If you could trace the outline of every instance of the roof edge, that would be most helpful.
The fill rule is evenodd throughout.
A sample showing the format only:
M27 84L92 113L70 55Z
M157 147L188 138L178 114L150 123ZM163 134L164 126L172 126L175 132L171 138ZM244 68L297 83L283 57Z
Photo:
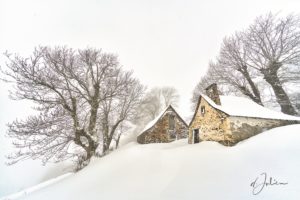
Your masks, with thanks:
M163 115L164 117L164 115L169 108L171 108L179 118L184 124L188 129L189 126L182 118L174 108L171 104L169 105L165 108L164 112L163 112L159 115L158 115L156 120L153 123L153 125L145 130L142 131L138 136L142 135L143 134L155 126L156 123L160 120ZM151 122L150 120L149 124Z
M214 102L206 99L210 97L205 98L207 97L205 95L201 93L199 96L198 102L192 119L189 124L190 127L195 118L201 101L201 98L204 98L208 104L218 111L223 113L227 115L227 116L236 117L245 117L249 118L264 119L273 119L271 118L256 117L250 116L246 116L232 115L218 108L217 109L218 105L214 104ZM274 119L274 120L291 121L297 121L299 122L300 120L292 119Z
M215 109L218 110L218 111L223 113L227 115L228 116L232 116L230 115L224 111L220 110L220 109L215 107L215 106L210 103L211 102L207 100L203 94L200 94L198 100L196 108L194 112L194 114L189 124L190 127L191 125L194 120L196 116L197 112L198 111L201 100L201 97L205 99L207 103Z

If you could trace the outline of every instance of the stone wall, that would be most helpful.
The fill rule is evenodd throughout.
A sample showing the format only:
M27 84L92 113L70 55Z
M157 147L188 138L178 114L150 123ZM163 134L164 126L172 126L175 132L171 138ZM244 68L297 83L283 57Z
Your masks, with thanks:
M186 124L180 120L180 119L176 114L175 112L168 110L160 120L158 120L156 124L151 128L140 135L139 135L137 139L138 143L144 144L151 143L164 143L171 142L177 139L187 138L188 136L188 128ZM171 131L169 129L169 116L170 114L175 115L175 130Z
M230 139L230 143L235 144L238 142L258 134L267 130L281 126L292 124L300 123L299 121L278 120L274 119L251 118L249 117L235 117L231 116L228 118L230 122L230 129L232 134Z
M195 129L199 129L200 139L201 140L205 140L220 141L224 140L224 135L226 134L230 134L230 125L227 118L227 115L224 113L215 109L209 104L207 102L204 98L201 98L200 103L197 109L196 114L193 120L190 125L189 130L189 144L193 143L193 130ZM205 110L204 114L201 113L201 107L204 106Z
M207 102L204 98L201 98L200 103L197 109L196 114L191 123L189 127L189 138L188 143L193 143L193 129L199 129L200 140L215 141L227 146L232 146L241 141L255 135L267 130L277 127L292 124L300 123L300 121L292 121L284 120L268 119L245 117L239 117L229 116L223 112L216 109L209 104ZM203 105L205 108L205 112L203 115L201 112L201 108Z

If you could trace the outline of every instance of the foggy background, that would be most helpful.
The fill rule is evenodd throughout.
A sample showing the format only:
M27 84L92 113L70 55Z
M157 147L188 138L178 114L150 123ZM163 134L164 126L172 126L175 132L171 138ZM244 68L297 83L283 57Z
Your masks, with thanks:
M32 52L35 46L42 45L66 45L75 49L88 47L101 48L106 52L118 54L122 65L126 68L134 71L134 75L150 88L157 86L174 86L180 94L179 113L186 119L191 115L190 100L192 92L196 84L204 73L210 59L214 59L219 50L222 38L246 27L258 16L268 12L299 13L300 9L300 0L254 0L250 1L232 0L223 1L211 0L207 1L197 0L167 0L163 1L153 0L129 0L125 1L109 0L87 0L83 1L75 0L43 0L0 0L0 66L5 67L5 59L2 53L6 51L26 56ZM10 167L4 166L5 156L11 149L8 139L4 137L6 130L5 124L17 118L23 118L32 112L30 103L24 101L16 102L8 99L8 93L9 85L0 81L0 197L56 175L57 171L55 168L60 168L62 173L68 167L53 165L42 167L38 161L26 161Z

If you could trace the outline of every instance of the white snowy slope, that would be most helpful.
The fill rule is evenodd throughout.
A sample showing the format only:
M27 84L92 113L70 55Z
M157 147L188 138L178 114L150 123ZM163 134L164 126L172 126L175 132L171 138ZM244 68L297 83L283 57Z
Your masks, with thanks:
M11 195L6 196L0 199L6 200L11 199L17 199L23 196L27 196L26 195L38 190L47 186L55 183L73 174L73 173L70 172L59 176L55 178L52 178L48 180L31 187L28 188L20 191Z
M188 145L186 139L167 144L154 144L142 145L131 143L105 157L94 162L83 170L56 183L22 197L21 199L36 200L63 200L104 199L153 200L162 199L171 200L194 199L217 200L221 199L240 200L256 199L279 200L285 199L290 200L300 200L300 125L291 125L270 130L242 142L233 147L226 147L214 142L202 142L198 144ZM261 174L264 172L278 182L287 183L286 185L279 185L267 186L256 196L252 195L253 188L249 185L258 177L257 185L263 180Z

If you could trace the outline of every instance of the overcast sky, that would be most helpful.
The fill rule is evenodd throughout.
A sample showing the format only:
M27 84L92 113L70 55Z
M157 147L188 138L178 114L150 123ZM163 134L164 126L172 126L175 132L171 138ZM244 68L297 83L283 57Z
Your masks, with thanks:
M300 11L300 1L296 0L253 0L249 1L233 0L220 1L214 0L204 1L194 0L126 0L83 0L18 0L0 0L0 52L8 51L28 55L36 45L66 45L73 48L81 48L90 47L101 48L105 51L118 54L121 62L125 68L134 70L135 74L146 86L173 86L179 91L181 98L179 111L185 116L189 115L191 92L200 78L205 72L209 60L214 59L218 52L222 38L246 27L253 21L256 16L272 11L286 13ZM1 89L1 108L6 106L5 92L6 88Z
M292 12L300 13L300 0L251 0L247 1L237 0L179 0L81 0L0 0L0 53L7 51L27 55L32 52L33 48L38 45L66 45L73 48L81 48L90 47L101 48L105 51L118 54L121 62L125 68L134 70L134 74L148 87L161 86L173 86L179 91L181 98L179 112L183 114L184 118L190 115L190 100L192 91L199 79L204 74L209 61L217 55L223 37L245 28L253 21L255 17L270 11L283 14ZM0 134L3 135L6 130L4 124L18 117L22 117L30 113L27 102L12 102L7 97L8 86L0 82ZM4 58L0 54L0 64L4 64Z

